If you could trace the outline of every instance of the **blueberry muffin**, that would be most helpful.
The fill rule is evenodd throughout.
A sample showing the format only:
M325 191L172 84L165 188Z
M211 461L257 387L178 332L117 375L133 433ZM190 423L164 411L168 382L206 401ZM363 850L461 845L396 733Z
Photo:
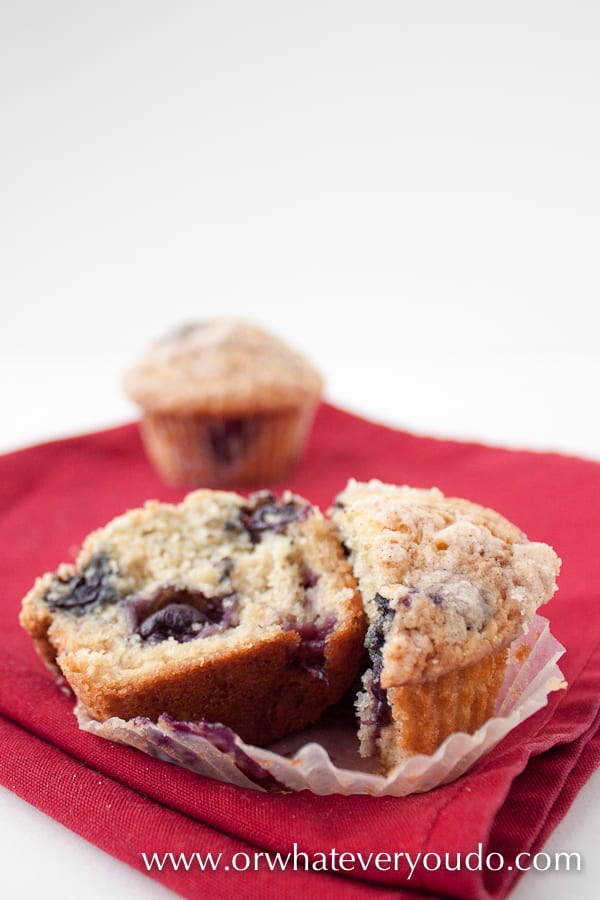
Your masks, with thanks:
M337 499L332 515L348 553L361 591L369 623L366 642L372 665L363 677L363 689L357 701L362 755L378 755L384 771L416 753L431 754L452 731L475 732L494 712L495 701L504 678L509 644L526 629L539 606L553 597L560 561L549 545L529 541L520 530L497 513L463 499L447 498L437 489L423 490L384 484L375 480L363 484L352 480Z
M322 391L322 381L318 372L299 354L278 338L251 324L239 321L219 320L211 322L186 325L156 343L126 376L124 383L126 392L142 409L142 437L149 457L164 481L183 486L235 486L272 483L284 479L297 463L306 441Z
M303 499L286 493L282 500L265 491L246 499L232 492L198 490L178 505L149 502L142 508L129 511L86 538L75 566L66 564L38 579L22 603L21 623L34 639L38 650L49 666L59 670L90 714L98 720L144 716L155 721L163 711L180 720L220 722L234 729L245 741L263 746L316 720L324 710L342 696L358 672L363 651L364 615L355 582L332 524Z

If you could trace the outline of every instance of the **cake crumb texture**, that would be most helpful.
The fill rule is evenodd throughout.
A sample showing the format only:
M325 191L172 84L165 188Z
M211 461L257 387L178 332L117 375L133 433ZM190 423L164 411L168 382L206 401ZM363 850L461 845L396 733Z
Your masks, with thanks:
M75 565L65 564L38 579L23 602L21 621L48 665L60 671L88 711L96 718L146 716L155 721L163 711L182 720L206 719L228 725L249 742L265 744L315 721L326 708L339 699L357 674L363 650L364 616L354 577L345 560L333 526L316 507L289 493L280 498L263 491L246 498L232 492L202 490L190 493L180 505L152 501L113 520L87 537Z

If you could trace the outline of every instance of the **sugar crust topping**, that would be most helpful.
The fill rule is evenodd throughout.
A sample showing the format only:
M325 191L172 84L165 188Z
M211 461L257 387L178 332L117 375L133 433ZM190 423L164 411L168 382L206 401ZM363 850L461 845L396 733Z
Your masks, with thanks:
M385 484L377 480L362 483L351 480L338 498L332 514L350 554L371 623L378 620L383 602L393 611L393 620L385 639L381 685L385 688L434 678L447 671L469 665L510 643L526 626L538 607L552 598L561 562L552 548L543 543L529 541L523 531L494 511L462 499L447 498L436 488L428 490Z
M125 376L124 387L129 396L146 410L158 412L228 415L278 411L317 401L323 386L320 374L304 357L278 338L252 324L235 320L219 320L206 323L194 323L181 327L154 344Z

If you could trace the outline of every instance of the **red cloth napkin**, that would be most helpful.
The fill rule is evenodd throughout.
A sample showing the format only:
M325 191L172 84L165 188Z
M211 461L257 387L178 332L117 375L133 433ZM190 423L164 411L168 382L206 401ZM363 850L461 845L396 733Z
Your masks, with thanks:
M163 486L146 462L135 425L34 447L0 458L0 543L3 549L1 606L4 636L0 667L0 780L13 791L103 849L145 872L143 854L190 854L190 870L169 866L148 873L184 897L297 896L310 890L327 897L409 896L442 895L464 899L506 896L519 874L514 864L517 853L538 851L600 759L598 678L600 674L598 584L600 580L599 464L553 454L516 452L418 437L376 425L326 405L320 409L307 454L288 486L326 509L350 476L441 488L447 494L463 496L498 509L534 538L550 542L564 560L559 592L545 610L555 635L568 648L561 665L571 687L552 696L549 705L510 734L468 774L450 785L402 799L258 793L213 781L79 731L72 712L73 702L39 661L17 621L21 599L38 575L73 557L84 535L119 513L152 497L176 502L184 492ZM502 853L506 864L498 871L477 871L477 854ZM202 872L192 853L222 855L216 871ZM286 870L260 853L293 853ZM303 870L304 852L321 870L327 860L329 871ZM456 869L458 853L462 854L462 869Z

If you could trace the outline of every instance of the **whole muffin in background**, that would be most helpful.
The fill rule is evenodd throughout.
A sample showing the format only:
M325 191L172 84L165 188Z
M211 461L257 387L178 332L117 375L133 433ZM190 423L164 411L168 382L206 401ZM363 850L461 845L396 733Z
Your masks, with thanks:
M146 451L161 477L169 483L188 487L256 484L275 482L285 478L295 466L303 450L324 385L320 374L306 359L278 338L252 324L234 319L184 325L154 344L125 376L124 385L127 394L142 410L141 430Z

